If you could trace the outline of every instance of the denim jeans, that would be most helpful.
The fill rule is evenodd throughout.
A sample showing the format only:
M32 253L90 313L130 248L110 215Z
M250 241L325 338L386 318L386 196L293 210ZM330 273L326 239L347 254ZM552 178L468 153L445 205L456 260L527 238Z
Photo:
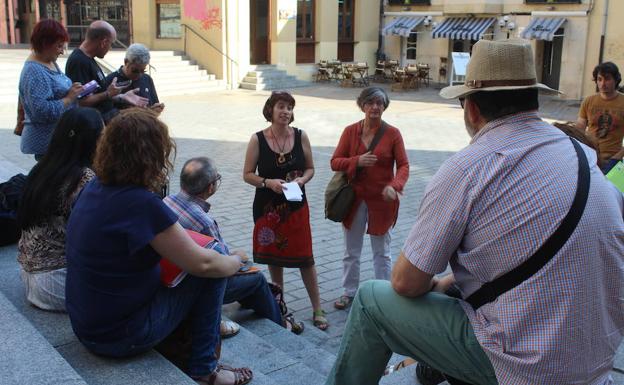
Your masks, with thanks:
M244 308L248 308L253 310L261 317L266 318L282 326L282 319L279 306L274 298L263 274L259 272L258 273L235 275L228 278L224 296L223 303L227 304L238 301Z
M179 285L173 288L161 287L148 305L148 318L140 332L121 341L110 343L100 343L81 340L85 347L97 354L115 357L123 357L142 353L151 349L175 330L178 325L185 319L190 319L192 333L192 343L190 359L188 366L188 376L201 376L208 375L216 369L217 361L215 349L220 339L219 330L219 324L221 317L221 308L227 280L223 278L214 279L210 278L199 278L188 274Z
M458 300L441 293L431 292L417 298L400 297L392 288L389 281L371 280L362 284L356 295L350 311L335 364L325 384L330 385L377 385L393 352L411 357L455 378L474 384L489 385L498 384L492 365L476 338L471 325Z

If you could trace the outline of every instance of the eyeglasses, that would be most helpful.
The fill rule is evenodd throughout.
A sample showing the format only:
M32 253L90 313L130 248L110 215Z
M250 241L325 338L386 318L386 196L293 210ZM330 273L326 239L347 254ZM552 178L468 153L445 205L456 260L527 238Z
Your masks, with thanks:
M141 74L145 73L145 69L142 69L132 68L130 72L134 74Z
M459 98L459 101L462 109L464 109L465 98L464 97L460 97L462 98Z
M222 176L219 174L217 174L217 177L209 183L211 184L209 185L215 184L215 189L218 189L220 187L221 183Z

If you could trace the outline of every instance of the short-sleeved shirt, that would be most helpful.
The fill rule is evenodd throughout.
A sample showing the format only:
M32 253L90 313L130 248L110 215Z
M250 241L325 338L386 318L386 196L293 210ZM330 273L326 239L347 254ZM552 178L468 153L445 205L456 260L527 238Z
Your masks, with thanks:
M622 148L624 136L624 95L619 93L614 99L609 100L605 100L598 94L590 96L584 99L579 111L579 117L586 120L588 125L587 132L595 138L598 144L601 155L603 161L608 159Z
M490 122L477 133L470 145L447 160L426 187L418 218L404 246L405 255L414 266L430 274L441 273L450 264L464 299L484 284L511 270L529 258L557 228L569 210L577 188L578 158L570 139L563 133L540 119L536 113L521 113ZM596 153L583 145L590 166L591 185L587 204L577 228L559 252L534 276L475 311L468 303L461 301L477 338L493 365L499 384L507 385L607 384L615 353L621 341L624 327L624 241L623 198L606 179L596 164Z
M74 82L79 82L85 84L93 80L98 83L99 89L94 92L95 94L107 91L106 90L105 75L97 63L94 58L88 56L80 49L78 48L73 50L67 60L65 71L66 75ZM105 100L93 106L100 111L104 120L108 121L119 112L114 106L112 100Z
M169 195L162 200L170 209L178 215L178 221L183 228L198 232L202 234L210 236L218 240L223 248L223 253L228 254L230 253L228 246L221 235L219 227L215 219L209 213L211 205L207 202L198 197L194 197L182 190L177 194Z
M137 79L132 81L129 86L125 87L121 92L126 92L130 90L138 89L137 95L148 99L148 107L159 102L159 101L153 81L149 75L144 73ZM105 88L107 88L112 82L114 78L117 78L117 82L131 80L126 77L123 71L123 66L116 71L109 74L105 79ZM122 108L132 107L132 105L122 102L114 104L119 108L124 109Z
M160 257L150 245L155 236L177 222L177 217L155 194L137 186L105 186L96 178L84 187L72 210L67 227L66 242L67 276L66 283L66 306L75 333L82 339L93 342L114 342L123 340L143 328L147 315L147 306L160 286Z

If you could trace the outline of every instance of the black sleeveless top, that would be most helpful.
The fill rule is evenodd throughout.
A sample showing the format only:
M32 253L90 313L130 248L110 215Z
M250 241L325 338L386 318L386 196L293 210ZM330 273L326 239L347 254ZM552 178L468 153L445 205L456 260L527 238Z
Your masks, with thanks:
M301 132L298 128L293 127L295 138L294 144L290 153L284 154L284 158L280 160L280 154L275 152L270 148L266 138L261 130L257 134L259 145L259 154L257 166L258 175L263 178L272 179L282 179L289 182L303 175L306 163L301 140ZM286 200L284 194L277 194L268 188L257 188L253 205L253 209L254 221L264 215L266 206L274 207L285 202L288 202L290 210L294 211L302 207L306 200L305 191L305 187L301 187L304 194L302 202L290 202Z

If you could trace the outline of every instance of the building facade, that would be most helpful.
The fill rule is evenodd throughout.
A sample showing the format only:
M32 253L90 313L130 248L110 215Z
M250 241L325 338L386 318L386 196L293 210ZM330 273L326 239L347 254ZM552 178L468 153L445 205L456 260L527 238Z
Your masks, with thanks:
M624 16L624 1L610 0L489 0L468 1L456 0L389 0L384 12L382 28L384 54L387 58L397 60L404 65L412 63L424 63L430 66L433 80L442 83L449 83L456 70L453 61L454 52L469 53L472 46L479 39L529 38L534 48L538 80L563 92L562 98L576 101L595 92L595 86L591 78L592 69L601 61L613 61L624 71L624 45L619 37L624 31L624 27L617 18Z
M538 80L563 92L563 98L576 100L593 93L595 88L590 76L593 67L601 61L613 61L624 70L624 45L618 37L624 33L624 23L618 23L617 16L624 16L624 1L618 0L283 0L0 0L0 43L7 44L27 43L34 24L41 18L50 17L61 21L70 30L71 44L76 45L83 39L86 27L95 19L103 19L112 23L118 31L119 46L140 42L155 50L164 49L182 51L218 77L235 87L254 64L272 64L303 80L311 80L316 72L316 63L323 60L367 62L371 73L378 58L398 60L401 65L424 63L429 66L433 82L450 83L458 73L461 53L467 54L478 39L530 38L535 51Z

